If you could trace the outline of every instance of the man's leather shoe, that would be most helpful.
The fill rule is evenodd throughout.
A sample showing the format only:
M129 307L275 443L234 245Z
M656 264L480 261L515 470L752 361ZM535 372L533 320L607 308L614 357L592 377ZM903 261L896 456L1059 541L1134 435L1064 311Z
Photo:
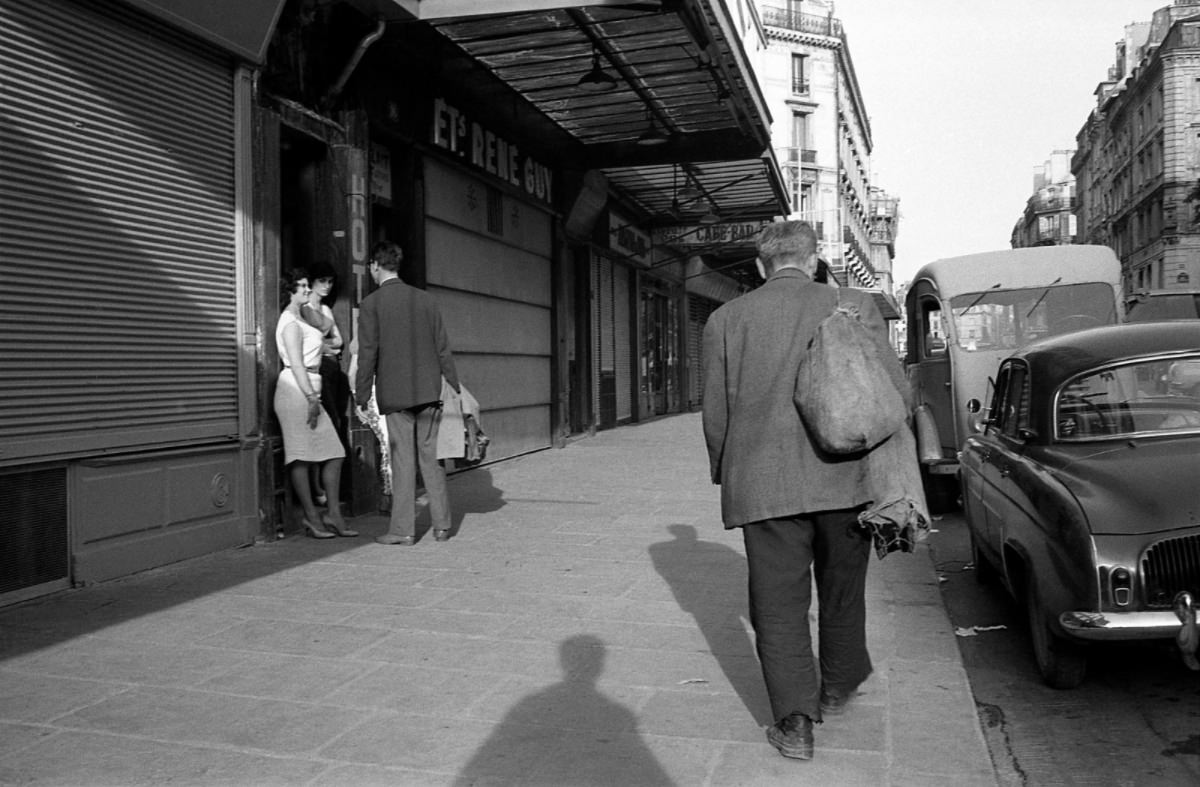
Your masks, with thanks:
M799 712L793 712L768 729L766 734L769 742L785 757L804 760L812 759L814 750L813 723L810 718Z
M823 715L837 716L845 712L846 707L854 695L853 691L847 692L823 686L820 692L819 703Z
M435 540L439 542L443 542L448 540L450 535L450 529L440 529L438 530L434 530L434 536Z
M410 546L415 544L415 537L411 536L402 536L390 534L386 534L375 537L376 543L387 545L403 545Z

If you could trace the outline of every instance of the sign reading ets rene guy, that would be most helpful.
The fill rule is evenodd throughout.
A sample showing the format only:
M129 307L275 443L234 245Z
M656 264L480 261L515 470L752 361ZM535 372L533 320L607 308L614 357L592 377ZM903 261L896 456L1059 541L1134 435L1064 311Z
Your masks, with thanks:
M464 159L474 166L524 191L527 195L548 204L552 204L552 170L521 152L518 146L500 137L477 121L469 119L466 114L440 97L434 100L431 134L432 143Z

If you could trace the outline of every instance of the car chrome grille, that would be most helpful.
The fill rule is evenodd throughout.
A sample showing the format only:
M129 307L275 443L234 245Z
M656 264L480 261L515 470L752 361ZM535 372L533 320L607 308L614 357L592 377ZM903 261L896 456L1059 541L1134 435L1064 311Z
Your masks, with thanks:
M1145 551L1141 561L1141 571L1147 604L1152 607L1169 608L1176 593L1185 589L1195 594L1200 594L1200 534L1158 541Z

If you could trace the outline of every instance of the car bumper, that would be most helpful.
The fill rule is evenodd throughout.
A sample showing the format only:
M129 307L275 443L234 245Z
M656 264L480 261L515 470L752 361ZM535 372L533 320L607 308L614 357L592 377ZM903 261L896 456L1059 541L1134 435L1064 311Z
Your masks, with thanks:
M1197 657L1197 652L1200 647L1200 632L1197 621L1200 610L1200 599L1185 591L1176 594L1171 611L1160 611L1101 613L1070 611L1062 613L1059 617L1059 622L1066 633L1079 639L1104 641L1156 639L1175 638L1185 662L1192 670L1200 670L1200 661Z
M1175 613L1169 610L1165 611L1130 612L1109 612L1101 613L1068 611L1059 615L1059 621L1065 632L1075 638L1101 641L1163 639L1174 637L1182 625Z

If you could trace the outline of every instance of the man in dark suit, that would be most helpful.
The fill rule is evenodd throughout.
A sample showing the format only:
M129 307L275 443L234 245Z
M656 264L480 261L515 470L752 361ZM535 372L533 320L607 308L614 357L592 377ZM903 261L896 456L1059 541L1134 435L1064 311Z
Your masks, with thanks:
M439 542L448 539L451 521L445 473L436 456L438 420L443 377L457 391L461 391L442 316L430 295L401 281L398 273L404 257L399 245L384 240L374 246L369 264L370 274L379 287L361 302L358 323L358 362L355 393L358 406L365 409L374 387L379 412L386 418L393 475L393 497L389 532L376 538L378 543L412 545L415 541L416 474L418 466L428 495L434 536Z
M864 454L834 455L823 453L807 430L793 400L798 370L817 328L838 304L838 289L812 280L817 268L817 237L809 223L790 221L767 225L757 238L758 268L766 283L721 307L710 316L703 334L703 424L713 482L721 485L722 518L726 529L742 528L749 569L750 617L775 725L767 730L767 738L784 756L809 760L813 755L813 726L826 714L840 713L872 669L866 646L864 595L870 540L858 526L857 513L868 500ZM840 301L858 306L864 322L886 342L886 323L868 294L844 289ZM820 680L816 671L808 620L814 567L819 602Z

